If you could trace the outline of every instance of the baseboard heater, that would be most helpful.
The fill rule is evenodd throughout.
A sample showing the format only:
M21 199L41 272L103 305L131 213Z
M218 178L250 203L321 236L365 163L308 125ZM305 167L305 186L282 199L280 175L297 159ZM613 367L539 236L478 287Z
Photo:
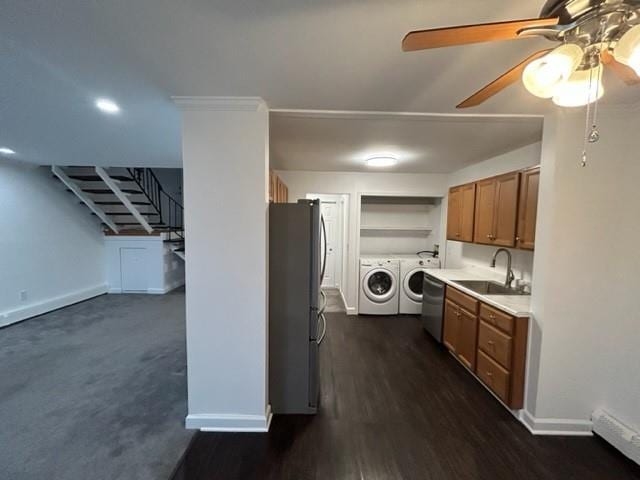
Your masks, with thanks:
M592 413L593 431L599 435L618 449L635 462L640 464L640 433L633 430L602 409L599 409Z

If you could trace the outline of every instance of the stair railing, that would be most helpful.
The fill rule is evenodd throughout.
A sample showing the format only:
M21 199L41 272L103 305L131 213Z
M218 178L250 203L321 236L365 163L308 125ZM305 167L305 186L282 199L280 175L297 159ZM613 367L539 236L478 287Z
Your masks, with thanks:
M128 172L160 216L160 223L165 225L177 235L181 237L184 229L184 207L165 191L156 176L150 168L127 168Z

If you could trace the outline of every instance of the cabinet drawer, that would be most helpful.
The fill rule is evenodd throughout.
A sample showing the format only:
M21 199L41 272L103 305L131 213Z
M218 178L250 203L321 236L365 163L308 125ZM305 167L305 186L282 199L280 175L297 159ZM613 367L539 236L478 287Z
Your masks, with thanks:
M479 328L478 345L481 350L508 370L511 370L512 358L512 338L481 320Z
M509 403L510 374L497 363L481 351L478 351L477 362L477 375L497 396L507 404Z
M474 315L477 314L479 301L470 296L463 293L450 286L447 286L446 291L446 297L450 300Z
M510 335L513 335L514 327L514 318L506 313L484 304L480 304L480 318L490 325L491 325L501 330Z

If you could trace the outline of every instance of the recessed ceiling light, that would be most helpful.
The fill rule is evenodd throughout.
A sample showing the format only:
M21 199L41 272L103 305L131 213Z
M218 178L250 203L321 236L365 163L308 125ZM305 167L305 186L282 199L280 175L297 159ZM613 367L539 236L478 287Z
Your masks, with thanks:
M120 107L114 102L108 99L102 98L96 100L95 104L98 109L106 113L111 114L116 114L120 112Z
M388 167L396 165L398 161L396 157L389 155L377 155L369 157L365 160L367 166L372 167Z
M9 148L5 147L0 147L0 154L5 155L14 155L16 152L13 150Z

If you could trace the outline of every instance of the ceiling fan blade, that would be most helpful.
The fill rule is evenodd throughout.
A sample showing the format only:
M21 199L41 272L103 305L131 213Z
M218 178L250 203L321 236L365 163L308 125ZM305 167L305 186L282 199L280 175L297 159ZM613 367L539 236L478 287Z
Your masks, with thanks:
M427 30L413 31L406 35L402 43L403 51L411 51L459 45L511 39L516 39L520 31L527 28L551 26L559 24L559 18L543 18L481 24L450 27Z
M509 86L515 83L520 79L525 68L529 63L549 53L552 49L546 49L535 53L526 58L523 62L514 67L492 82L455 107L459 109L473 107L479 105Z
M640 78L631 67L617 61L609 51L605 49L601 53L601 59L603 64L611 68L612 71L622 80L628 85L635 85L640 84Z

